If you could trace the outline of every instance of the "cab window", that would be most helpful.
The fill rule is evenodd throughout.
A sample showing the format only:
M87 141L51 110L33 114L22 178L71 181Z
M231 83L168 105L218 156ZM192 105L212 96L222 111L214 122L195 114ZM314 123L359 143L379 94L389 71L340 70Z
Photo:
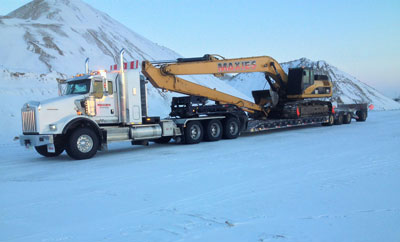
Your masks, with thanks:
M111 95L113 94L113 83L110 81L107 82L108 88L108 94Z
M103 82L101 81L94 81L93 86L93 93L96 98L102 98L103 96Z
M75 81L67 82L66 87L64 93L64 95L79 94L85 94L89 92L90 88L90 79L83 79L85 80L81 80Z
M304 89L305 89L310 86L310 78L309 71L307 70L303 70L303 79Z

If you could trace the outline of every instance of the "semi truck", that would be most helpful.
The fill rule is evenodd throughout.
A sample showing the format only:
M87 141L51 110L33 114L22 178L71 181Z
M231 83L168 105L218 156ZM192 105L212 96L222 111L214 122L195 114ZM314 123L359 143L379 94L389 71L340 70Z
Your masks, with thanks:
M160 143L168 143L173 138L177 143L194 144L204 141L217 141L221 139L235 139L242 133L316 124L327 126L335 124L348 124L353 119L361 122L366 120L368 112L367 104L334 105L326 99L332 96L333 89L332 83L326 75L320 75L310 68L290 68L287 75L277 61L268 56L227 59L217 55L207 55L195 58L179 58L175 60L159 61L142 61L141 70L132 62L124 62L124 48L119 53L119 63L112 66L110 71L101 70L89 71L88 58L85 63L85 73L73 77L59 82L59 96L45 101L31 101L23 105L21 112L23 134L19 136L20 144L27 147L34 147L39 154L46 157L56 157L64 151L73 159L90 159L100 150L107 150L108 143L119 141L129 141L134 145L147 145L151 142ZM253 90L254 102L185 80L181 76L188 75L210 74L221 76L227 73L244 73L246 72L263 72L271 90ZM170 115L166 118L148 115L147 82L159 89L188 95L172 98Z

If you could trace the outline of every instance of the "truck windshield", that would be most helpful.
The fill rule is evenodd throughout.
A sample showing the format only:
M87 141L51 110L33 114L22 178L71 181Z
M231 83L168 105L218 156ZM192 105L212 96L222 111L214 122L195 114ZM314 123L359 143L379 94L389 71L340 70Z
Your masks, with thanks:
M68 82L66 87L64 95L77 94L85 94L89 92L90 90L90 86L91 80L89 79L83 79L85 80L81 80Z

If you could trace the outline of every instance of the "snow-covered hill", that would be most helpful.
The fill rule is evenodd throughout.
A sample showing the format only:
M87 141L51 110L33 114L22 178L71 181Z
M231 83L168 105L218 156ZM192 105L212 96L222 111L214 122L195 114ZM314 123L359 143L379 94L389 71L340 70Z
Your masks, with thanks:
M311 67L316 70L316 73L321 74L328 75L333 83L333 94L332 101L335 101L339 103L366 103L373 104L376 110L383 110L400 109L400 104L387 97L380 93L375 89L360 81L356 78L323 61L312 61L303 57L301 59L283 63L280 63L287 74L289 68L302 67L300 66ZM269 86L263 74L261 73L243 73L237 75L231 79L227 80L228 83L234 87L244 92L245 95L251 96L251 91L254 90L269 89Z
M125 60L158 60L175 59L181 56L172 50L154 43L129 29L106 14L92 7L80 0L35 0L4 16L0 16L0 57L2 61L0 65L0 114L2 118L0 122L1 129L0 138L9 140L20 132L20 109L23 103L29 100L43 100L57 95L56 78L65 78L74 74L84 71L84 60L89 56L91 69L106 69L117 60L119 49L126 48ZM330 75L335 85L335 100L349 102L362 100L374 104L377 109L391 109L400 108L400 104L388 99L371 88L352 77L323 62L312 62L306 59L296 61L283 64L287 70L288 66L314 65ZM192 81L251 101L251 90L262 89L265 81L261 73L239 75L229 82L208 75L187 77ZM148 91L149 99L149 115L167 116L169 112L169 104L173 93L163 93L149 85Z
M3 118L0 123L3 128L5 124L11 124L15 136L20 130L20 109L23 103L29 100L41 100L57 95L56 79L70 76L84 71L84 60L89 57L91 70L106 69L118 59L118 54L121 48L126 48L125 60L168 60L175 59L181 56L168 48L158 45L134 32L104 13L97 10L80 0L35 0L0 18L0 60L0 83L3 87L0 91L1 97L0 114ZM167 116L169 112L169 105L171 97L178 94L162 93L149 85L149 115ZM192 81L236 96L247 97L220 79L208 75L187 77ZM0 132L0 137L5 133Z

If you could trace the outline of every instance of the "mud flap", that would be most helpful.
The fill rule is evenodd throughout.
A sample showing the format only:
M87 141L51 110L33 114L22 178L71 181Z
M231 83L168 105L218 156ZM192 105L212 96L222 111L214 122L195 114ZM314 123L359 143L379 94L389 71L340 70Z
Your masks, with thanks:
M47 152L51 153L55 153L55 145L53 144L48 144L47 147Z

